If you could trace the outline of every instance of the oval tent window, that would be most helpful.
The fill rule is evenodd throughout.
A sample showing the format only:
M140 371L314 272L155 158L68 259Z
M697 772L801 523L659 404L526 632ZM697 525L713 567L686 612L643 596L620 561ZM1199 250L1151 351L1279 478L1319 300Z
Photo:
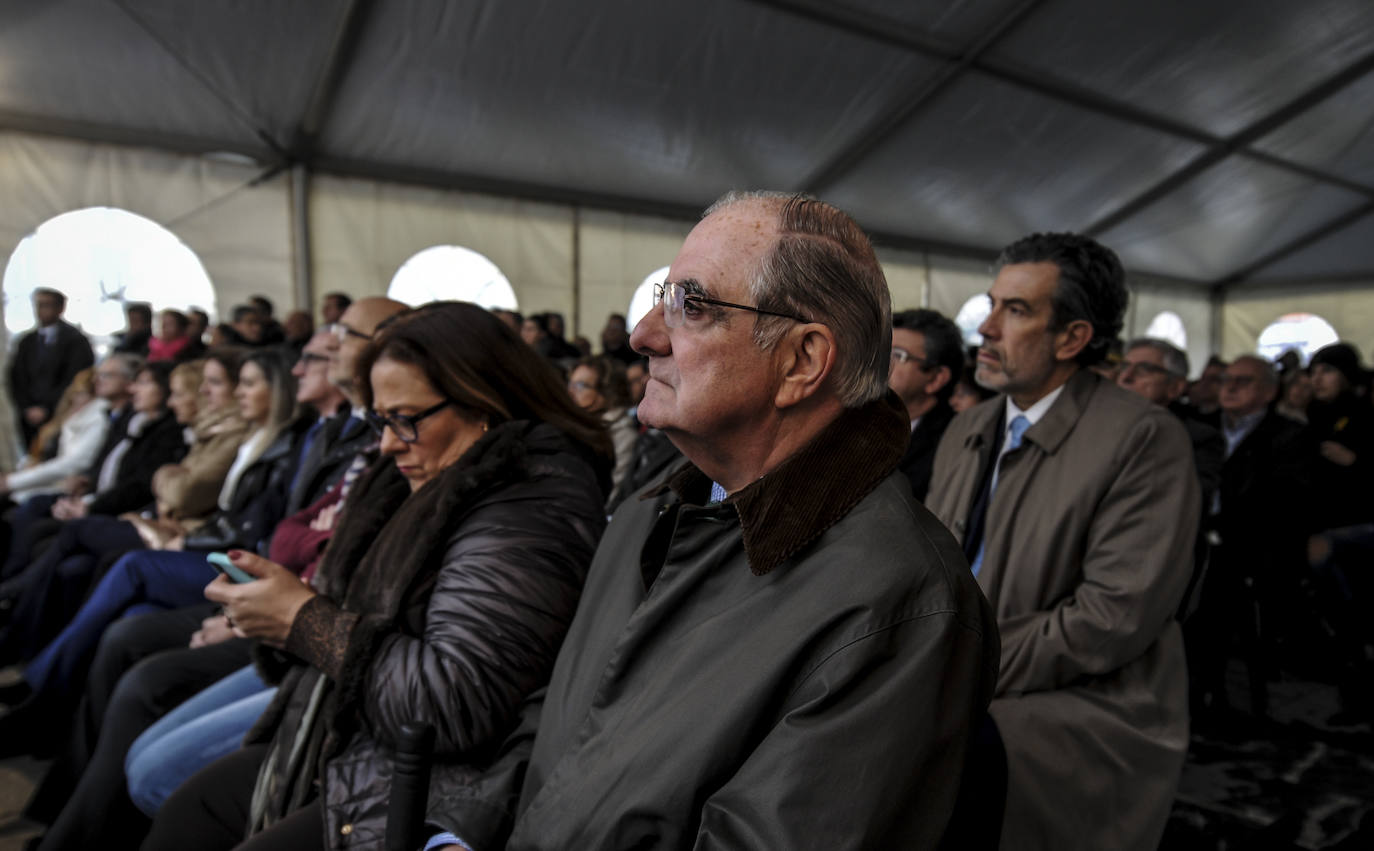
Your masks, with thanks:
M1307 365L1312 355L1324 346L1337 342L1339 338L1333 327L1320 316L1307 313L1290 313L1282 316L1266 327L1259 335L1256 351L1260 356L1270 360L1276 359L1289 349L1299 350L1303 366Z
M665 280L669 270L670 266L664 266L650 273L636 289L631 299L627 313L627 330L632 331L639 321L653 306L653 293L654 285Z
M981 345L983 336L977 330L987 318L990 312L990 302L987 294L978 294L968 299L960 309L955 318L955 324L960 330L966 345L974 346Z
M415 306L434 301L467 301L488 309L518 310L518 300L507 278L493 262L478 252L457 245L442 245L427 248L415 254L400 267L389 284L387 297Z
M1186 330L1180 316L1176 312L1166 310L1157 314L1146 329L1145 337L1167 341L1183 351L1187 351L1187 339Z
M32 291L43 286L63 292L68 300L63 318L91 336L99 352L111 336L125 327L124 305L133 302L147 302L155 311L170 308L184 311L193 307L206 310L213 322L217 314L215 289L197 255L172 232L149 219L119 208L97 207L68 212L47 220L18 244L4 271L5 326L12 335L33 327Z

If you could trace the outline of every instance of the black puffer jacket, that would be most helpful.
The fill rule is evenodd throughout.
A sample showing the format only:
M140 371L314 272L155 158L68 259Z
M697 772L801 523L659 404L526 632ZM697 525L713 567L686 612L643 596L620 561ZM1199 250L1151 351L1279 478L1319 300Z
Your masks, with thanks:
M184 549L202 551L223 551L239 548L265 555L272 531L285 515L291 482L297 467L300 438L310 422L300 419L281 430L259 457L243 471L236 484L227 510L220 509L201 527L186 537Z
M269 823L309 799L312 779L322 779L326 848L382 848L394 742L401 724L412 719L430 722L438 732L430 800L452 811L455 800L474 797L468 786L482 774L517 721L521 701L546 682L578 601L590 560L605 524L597 469L610 461L593 461L560 432L547 425L512 422L491 430L456 463L413 494L388 458L377 462L356 484L315 581L320 594L304 606L292 626L285 654L257 653L264 674L282 686L247 741L273 743L272 770L261 787ZM324 695L314 726L301 724L313 691ZM510 815L475 801L473 818L502 821ZM307 755L298 768L287 764L294 745Z

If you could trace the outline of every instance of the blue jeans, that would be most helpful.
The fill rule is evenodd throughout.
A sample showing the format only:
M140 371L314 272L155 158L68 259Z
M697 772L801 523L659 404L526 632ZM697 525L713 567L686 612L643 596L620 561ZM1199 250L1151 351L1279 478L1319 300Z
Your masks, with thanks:
M122 556L101 580L68 626L24 668L25 679L34 691L65 695L79 687L84 678L84 673L105 629L118 618L138 612L187 606L203 601L203 589L217 574L206 561L204 553L192 552L139 550Z
M220 680L182 703L147 729L130 747L125 762L129 793L134 804L149 817L154 816L165 800L188 778L212 762L239 748L243 738L270 702L277 689L264 684L251 664Z

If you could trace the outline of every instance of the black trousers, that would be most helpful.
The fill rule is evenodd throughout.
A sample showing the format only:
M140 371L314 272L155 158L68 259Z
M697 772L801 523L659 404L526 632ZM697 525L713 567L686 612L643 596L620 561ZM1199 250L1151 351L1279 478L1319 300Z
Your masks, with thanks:
M102 638L66 751L50 770L25 813L31 818L52 824L39 848L50 849L98 846L136 848L149 823L129 799L123 761L134 740L156 720L203 688L249 663L249 641L237 640L190 650L186 642L214 607L206 605L124 618L111 626Z
M268 829L248 839L244 838L249 819L251 799L258 772L270 746L264 744L246 747L215 762L192 777L169 798L157 815L150 834L142 847L146 851L182 851L189 848L198 851L307 851L324 848L322 807L318 799Z

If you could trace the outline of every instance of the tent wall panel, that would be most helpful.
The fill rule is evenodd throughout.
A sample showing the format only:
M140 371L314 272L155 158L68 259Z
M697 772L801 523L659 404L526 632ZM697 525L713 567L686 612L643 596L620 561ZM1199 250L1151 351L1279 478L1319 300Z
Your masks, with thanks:
M892 312L927 306L929 297L930 278L926 254L918 252L879 248L877 254L889 286Z
M556 310L570 315L572 308L572 209L568 206L494 197L486 195L320 175L312 178L310 200L311 242L316 302L328 291L341 290L356 297L384 294L395 272L418 251L437 245L459 245L483 254L500 268L512 285L522 311Z
M974 296L987 293L993 279L991 260L979 260L963 258L952 258L933 255L931 259L931 290L930 307L952 318L956 316L965 303Z
M1360 350L1367 365L1374 354L1374 280L1364 284L1285 291L1270 290L1228 293L1222 311L1222 337L1220 348L1222 356L1229 359L1241 354L1255 352L1260 333L1264 328L1284 314L1298 312L1312 313L1321 317L1331 324L1340 338L1354 343Z
M253 166L131 147L86 143L0 130L0 231L0 255L6 262L20 241L48 219L66 212L96 206L118 207L145 217L171 230L199 257L217 291L220 314L255 293L265 294L284 309L293 303L289 208L286 179L278 177L253 185L261 170Z
M1122 336L1124 341L1145 335L1152 321L1162 311L1171 311L1177 314L1183 322L1187 342L1186 351L1192 376L1198 376L1215 346L1212 337L1212 305L1207 291L1201 287L1160 284L1145 278L1133 277L1128 280L1131 291L1131 300Z
M692 226L691 222L594 210L584 208L579 211L578 227L579 253L579 315L576 329L569 332L582 334L592 341L594 352L600 349L600 332L609 313L625 314L636 289L648 274L671 263ZM528 310L544 309L543 305L531 303Z

